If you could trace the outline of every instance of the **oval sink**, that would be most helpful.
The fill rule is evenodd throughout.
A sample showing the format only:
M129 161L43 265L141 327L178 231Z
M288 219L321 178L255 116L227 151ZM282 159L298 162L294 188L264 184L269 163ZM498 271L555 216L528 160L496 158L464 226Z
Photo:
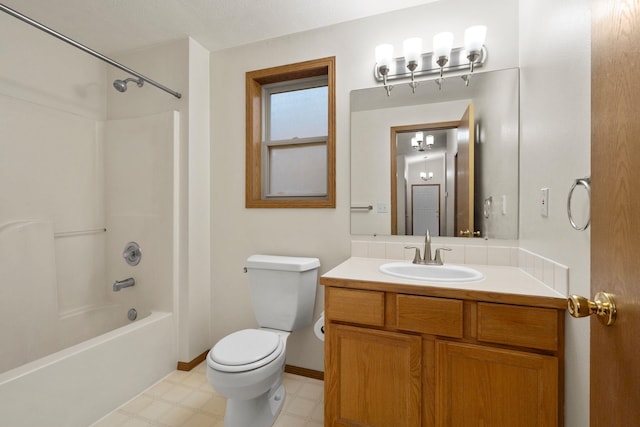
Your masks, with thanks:
M417 280L433 282L472 282L482 280L484 277L482 273L474 269L462 266L446 264L444 265L427 265L415 264L407 262L392 262L381 265L379 269L383 273L389 275L413 280Z

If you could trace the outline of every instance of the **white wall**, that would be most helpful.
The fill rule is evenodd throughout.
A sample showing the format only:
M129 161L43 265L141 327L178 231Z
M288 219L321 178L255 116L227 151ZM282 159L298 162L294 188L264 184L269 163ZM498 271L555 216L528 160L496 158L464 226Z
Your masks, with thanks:
M256 253L281 254L319 257L322 274L347 258L350 253L350 159L349 94L351 90L377 85L372 74L375 46L383 42L393 43L399 52L404 38L420 35L425 41L424 50L431 50L430 41L437 32L447 30L454 32L457 46L461 45L465 27L482 22L490 28L486 41L491 51L484 69L499 69L517 66L518 4L510 0L493 0L478 4L460 0L450 0L307 32L211 53L212 144L212 319L214 341L239 328L255 326L249 297L247 279L242 270L247 256ZM336 166L337 200L335 209L244 209L245 109L244 87L246 72L259 69L329 56L336 56ZM288 342L287 363L316 370L323 370L323 347L310 328L292 334ZM319 288L314 319L323 308L323 291Z
M212 261L213 275L213 327L215 340L236 329L255 325L250 306L246 278L242 273L243 260L252 253L261 252L319 256L324 272L349 256L349 94L351 90L376 85L372 77L373 51L377 44L389 41L399 49L404 38L415 35L426 39L425 50L431 50L428 41L438 31L453 30L458 45L465 26L483 22L489 29L486 43L490 53L485 70L521 66L520 243L522 247L571 267L571 291L589 295L589 234L570 230L564 209L567 193L573 179L589 175L589 8L586 0L562 2L524 0L475 3L459 0L433 4L219 52L211 54L213 119L212 126L213 237ZM337 57L337 206L335 210L244 210L244 72L329 55ZM588 322L567 321L566 426L588 426ZM292 335L287 363L322 370L321 346L313 340L310 329ZM551 187L550 218L538 216L537 194L540 187ZM317 301L316 316L322 307L322 301Z
M521 0L520 19L521 115L520 177L520 246L570 267L570 293L590 295L590 232L577 232L571 228L566 213L567 196L573 179L590 175L590 23L589 2L585 0L571 0L560 2L549 0ZM566 328L565 398L567 427L589 426L589 322L567 317ZM550 188L549 217L544 218L539 215L538 196L540 188ZM584 199L581 204L576 203L576 211L585 210L588 205Z

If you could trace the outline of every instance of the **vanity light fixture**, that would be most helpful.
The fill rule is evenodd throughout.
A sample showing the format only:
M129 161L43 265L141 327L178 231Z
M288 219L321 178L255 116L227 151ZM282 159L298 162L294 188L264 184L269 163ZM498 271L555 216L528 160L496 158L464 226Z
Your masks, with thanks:
M390 67L393 61L393 45L389 44L383 44L377 46L375 50L376 64L376 70L377 74L381 76L383 81L384 86L387 92L387 96L389 96L393 86L387 84L387 77L390 71Z
M406 68L410 71L411 77L411 81L409 84L412 89L412 92L415 93L415 90L418 84L415 80L415 76L414 73L419 64L418 64L421 58L422 44L422 38L414 37L404 40L403 44L403 48L404 58L406 64Z
M467 28L465 31L464 50L465 49L469 63L469 68L470 74L461 76L467 86L469 85L471 73L473 73L476 61L482 53L487 30L486 26L481 25L477 25Z
M485 63L487 56L487 49L484 44L487 30L486 26L478 25L470 27L465 30L465 41L463 47L453 48L453 34L449 32L438 33L433 39L434 52L421 53L422 45L422 39L416 37L407 39L403 43L403 57L393 58L393 44L379 44L375 49L375 55L376 63L374 71L374 77L383 84L389 97L393 86L387 83L392 80L410 79L409 84L414 94L419 83L416 79L418 77L438 74L437 84L441 89L445 73L468 70L472 74L476 68L480 67ZM468 86L468 75L462 76Z
M453 43L453 33L449 32L442 32L437 34L433 37L434 57L440 69L439 77L436 82L440 90L444 81L443 75L444 73L444 66L448 63Z

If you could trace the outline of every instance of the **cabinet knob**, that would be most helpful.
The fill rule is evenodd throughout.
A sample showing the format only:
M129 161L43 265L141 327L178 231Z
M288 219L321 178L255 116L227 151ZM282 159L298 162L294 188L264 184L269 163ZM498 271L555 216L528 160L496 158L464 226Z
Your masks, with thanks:
M593 301L578 295L570 295L567 300L567 305L570 315L577 318L587 317L591 315L596 314L601 323L607 326L613 325L616 321L617 309L612 295L605 292L597 292Z

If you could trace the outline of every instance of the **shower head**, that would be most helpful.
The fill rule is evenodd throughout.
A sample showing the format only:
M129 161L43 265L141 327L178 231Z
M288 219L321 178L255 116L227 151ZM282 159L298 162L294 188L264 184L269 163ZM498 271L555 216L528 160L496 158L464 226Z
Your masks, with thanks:
M144 83L144 81L142 78L138 79L130 78L126 78L128 79L122 80L116 79L113 83L114 88L120 92L125 92L127 89L127 83L131 81L136 82L136 83L138 87L142 87Z

